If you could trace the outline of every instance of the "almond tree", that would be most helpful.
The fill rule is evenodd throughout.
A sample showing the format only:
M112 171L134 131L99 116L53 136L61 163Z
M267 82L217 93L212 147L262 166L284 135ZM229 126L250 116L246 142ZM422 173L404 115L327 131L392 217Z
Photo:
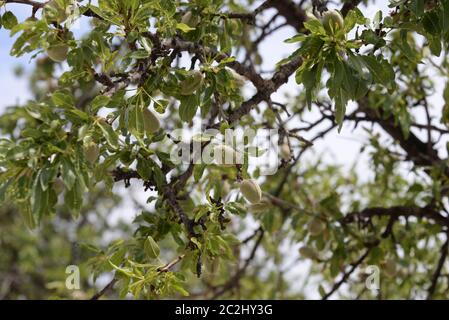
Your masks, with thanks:
M4 204L0 241L2 251L0 279L9 279L6 296L73 297L63 288L53 294L47 290L29 292L13 274L21 269L20 248L10 244L19 243L32 232L39 235L28 247L39 246L51 236L66 243L67 226L93 227L88 234L76 233L87 274L79 297L180 298L301 298L319 295L323 298L448 298L448 270L447 266L449 214L447 204L449 171L445 141L449 131L449 88L438 90L448 79L449 1L390 0L388 13L366 14L366 5L376 5L379 1L371 1L215 0L111 0L87 1L53 0L46 2L26 0L1 0L0 5L0 31L16 38L10 55L30 57L36 66L31 79L34 100L6 109L0 120L0 199ZM250 163L259 152L247 140L240 151L216 143L214 134L196 135L186 143L173 134L178 128L193 132L195 124L223 135L227 129L276 129L280 161L275 174L263 175L261 168ZM145 194L147 201L136 210L133 226L120 226L119 240L106 244L102 235L108 232L108 218L101 209L121 184ZM355 169L346 172L337 164L312 156L317 145L333 133L365 137ZM225 165L216 160L206 164L192 157L178 164L172 157L181 145L192 151L196 142L201 151L219 150L243 161ZM261 45L274 39L286 42L292 50L286 57L265 70L271 52L263 52ZM46 288L53 276L46 276L52 252L50 248L38 262L44 276L30 279L28 286ZM291 79L297 84L284 100L275 99ZM106 273L113 278L103 289L91 281ZM29 18L20 22L15 13L18 7L29 8ZM288 273L297 269L305 273L299 282ZM285 30L294 30L294 37L280 39ZM80 32L78 22L89 25ZM64 245L55 252L68 252Z

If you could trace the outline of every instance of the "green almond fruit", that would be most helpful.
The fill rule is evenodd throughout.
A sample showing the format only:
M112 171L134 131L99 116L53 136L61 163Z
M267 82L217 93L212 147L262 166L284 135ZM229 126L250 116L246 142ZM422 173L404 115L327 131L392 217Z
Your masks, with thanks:
M238 87L242 87L245 86L247 79L238 73L234 70L230 68L227 68L227 70L232 76L235 82L235 83Z
M135 158L132 153L131 151L123 151L122 153L121 151L120 158L119 156L121 162L126 166L129 166L134 162Z
M69 48L67 45L63 44L57 44L59 45L50 46L47 50L47 54L52 61L56 62L62 62L66 60L68 54Z
M318 20L316 16L312 13L308 11L306 13L306 21L317 20Z
M99 157L100 153L100 151L98 145L94 143L89 143L84 149L85 157L88 162L93 165L94 164L96 163Z
M397 273L397 269L395 261L394 261L391 259L387 259L383 265L383 270L388 277L394 277Z
M194 71L193 74L181 82L181 89L180 93L183 95L191 95L201 87L203 83L204 79L203 74L199 71Z
M182 17L181 19L181 23L187 24L188 26L192 19L192 13L191 11L187 11Z
M269 201L265 200L261 200L261 201L262 202L258 203L251 204L247 206L247 210L252 213L262 213L266 211L272 207L272 205Z
M334 10L328 10L330 11L326 11L323 15L322 22L324 28L328 34L333 34L336 30L343 29L344 25L344 20L342 16L338 11Z
M324 230L325 229L325 225L323 221L317 218L315 218L311 220L308 225L308 230L311 235L316 236L321 234Z
M224 181L221 188L221 197L224 198L228 195L231 189L230 183L226 180L224 180Z
M283 143L280 148L280 154L283 160L284 159L286 161L290 161L292 156L290 147L288 143Z
M150 135L155 133L156 132L161 128L161 124L159 119L154 113L147 109L144 109L143 114L143 119L145 131Z
M58 178L54 180L53 185L52 184L53 189L57 195L61 194L64 190L65 186L63 182L60 178Z
M304 246L299 249L299 253L302 257L310 259L314 259L314 260L318 258L318 254L315 249L312 248L308 246Z
M240 186L240 190L243 195L250 203L255 204L260 203L262 199L262 192L260 187L255 180L249 179L247 179L242 181Z
M199 18L198 15L194 15L190 10L183 15L181 19L181 23L183 23L191 27L195 27L198 23L199 22Z

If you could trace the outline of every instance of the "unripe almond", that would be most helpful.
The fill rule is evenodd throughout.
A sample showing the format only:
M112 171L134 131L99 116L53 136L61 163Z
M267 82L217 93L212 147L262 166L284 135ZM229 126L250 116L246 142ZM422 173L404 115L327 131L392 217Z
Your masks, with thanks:
M47 50L47 54L49 58L56 62L62 62L66 60L68 54L69 48L66 44L55 44L57 45L50 46Z
M148 109L144 109L143 114L144 127L147 134L152 134L156 132L160 129L161 125L159 118L152 112Z
M228 145L222 144L223 145L218 145L214 147L214 157L216 164L223 166L233 166L237 164L243 164L243 159L242 154L237 151Z
M326 11L323 15L322 22L324 28L328 34L332 34L337 30L342 29L344 26L344 20L342 16L338 11L334 10L328 10L330 11Z
M99 147L94 143L92 142L87 145L84 150L86 159L92 165L96 163L99 157L100 153Z
M302 257L315 260L316 259L318 258L318 254L315 249L312 248L308 246L304 246L299 249L299 253Z
M262 192L260 187L255 180L249 179L247 179L242 181L240 186L240 190L243 195L250 203L255 204L260 203L262 198Z
M246 83L247 79L241 75L239 74L234 70L230 68L227 68L227 69L231 74L235 82L238 87L243 87Z
M306 21L314 20L318 20L316 16L312 13L308 11L306 13Z
M229 193L231 189L231 187L228 181L226 180L225 179L222 185L221 192L221 194L222 198L226 197Z
M391 259L387 259L383 265L383 270L388 277L393 277L395 276L397 272L396 263Z
M181 94L184 95L190 95L200 88L203 83L204 79L203 74L199 71L194 71L192 75L186 78L181 84Z
M325 227L325 226L324 222L317 218L315 218L311 220L308 225L308 230L311 235L315 236L319 235L324 231Z
M185 23L183 24L189 25L190 22L192 18L192 13L191 11L187 11L182 17L181 19L181 23Z
M65 187L64 183L63 182L60 178L58 178L54 180L53 185L53 189L57 195L61 194L63 191Z
M284 159L286 161L290 161L292 156L291 154L291 150L289 144L286 142L285 142L281 145L280 150L280 154L283 160Z

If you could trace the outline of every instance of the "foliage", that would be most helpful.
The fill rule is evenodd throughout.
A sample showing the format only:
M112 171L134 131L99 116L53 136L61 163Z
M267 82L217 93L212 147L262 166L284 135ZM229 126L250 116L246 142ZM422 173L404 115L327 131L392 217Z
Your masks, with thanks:
M4 0L0 2L0 32L7 32L16 40L10 52L13 57L30 56L36 67L30 79L33 99L22 105L10 106L0 118L0 201L5 205L0 212L2 253L0 274L7 298L85 298L96 291L95 281L103 275L113 274L113 282L99 296L146 298L302 298L312 296L307 282L319 278L312 295L369 298L447 298L447 263L449 214L447 204L449 172L446 147L440 145L449 132L449 84L441 95L442 106L431 109L438 81L448 81L449 1L391 0L389 14L377 12L374 17L366 16L362 1L342 1L329 19L326 0L317 8L307 1L197 0L100 0L96 2L60 0L45 2ZM170 155L182 143L171 135L175 129L191 128L199 121L209 130L278 128L283 156L276 174L264 176L247 161L256 152L246 141L243 164L228 166L190 162L178 164ZM362 175L357 167L347 171L314 155L312 162L303 157L314 149L314 144L334 130L340 131L362 122L367 139L362 142L360 162L370 174ZM266 56L258 45L282 28L294 27L295 35L285 41L292 50L268 77L263 73ZM146 204L139 203L132 225L109 226L105 204L124 202L137 190L145 192ZM65 266L74 263L83 265L83 288L77 296L63 287ZM378 265L381 271L381 290L373 292L366 289L364 271L368 265ZM241 182L251 178L259 200L258 180L263 192L261 202L249 204L238 190ZM271 98L293 76L298 85L281 104ZM300 264L309 266L303 288L290 280L289 272ZM32 16L23 21L14 14L19 5L32 9ZM206 150L213 137L205 135L194 137ZM81 243L79 260L69 256L73 243ZM122 185L133 190L118 200L117 188ZM300 251L300 258L292 260L286 246ZM88 30L80 35L76 22L88 22ZM248 99L247 83L255 94ZM72 238L65 230L77 228ZM106 234L115 230L113 242ZM338 290L346 282L348 290Z

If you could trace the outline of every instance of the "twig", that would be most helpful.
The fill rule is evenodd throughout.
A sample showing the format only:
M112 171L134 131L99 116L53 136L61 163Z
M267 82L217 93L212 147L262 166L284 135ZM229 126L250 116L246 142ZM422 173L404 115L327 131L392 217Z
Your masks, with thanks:
M114 278L103 288L103 289L92 296L90 300L97 300L100 298L109 291L113 289L114 285L117 283L118 279Z
M254 258L257 250L260 245L264 235L264 230L260 227L256 232L256 234L259 233L259 237L258 237L249 257L246 259L244 265L240 268L238 270L234 275L228 282L221 286L219 290L215 292L211 298L211 300L215 300L216 299L231 289L238 285L239 281L242 276L246 271L249 266L250 263Z
M448 236L444 244L442 245L440 250L441 254L438 262L437 267L432 277L432 280L431 285L428 290L427 300L431 300L433 295L434 295L438 281L445 261L448 253L449 243L449 236Z

